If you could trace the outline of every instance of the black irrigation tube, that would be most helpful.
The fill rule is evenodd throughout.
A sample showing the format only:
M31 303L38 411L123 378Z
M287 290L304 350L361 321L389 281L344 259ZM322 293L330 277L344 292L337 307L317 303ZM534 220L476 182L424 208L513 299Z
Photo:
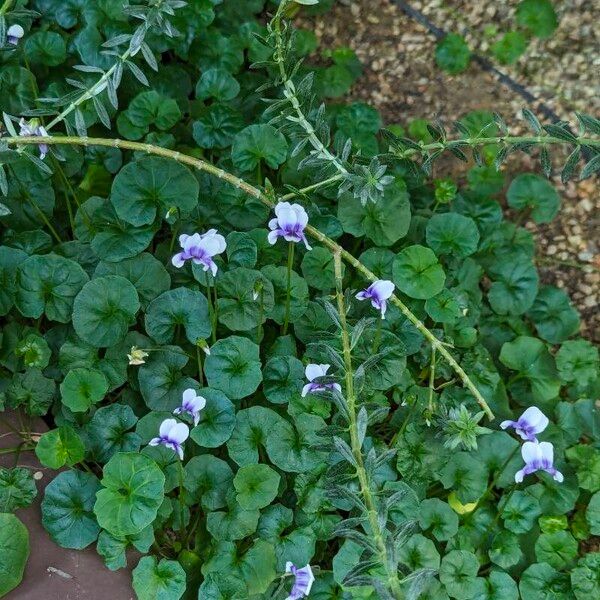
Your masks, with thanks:
M511 89L522 97L546 117L552 121L559 121L562 119L548 105L534 95L524 86L497 68L485 57L472 52L472 59L477 63L485 70L493 74L499 82ZM425 27L438 40L446 36L448 32L438 27L433 23L420 11L412 7L406 2L402 0L390 0L391 3L396 5L407 15Z

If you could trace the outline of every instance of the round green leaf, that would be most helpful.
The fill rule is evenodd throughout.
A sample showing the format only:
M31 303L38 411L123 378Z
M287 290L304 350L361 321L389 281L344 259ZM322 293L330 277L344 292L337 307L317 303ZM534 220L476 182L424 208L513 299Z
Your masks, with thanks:
M258 346L246 338L232 336L218 341L211 347L211 352L205 362L205 373L209 386L222 391L231 399L240 399L250 395L255 391L262 380L261 366Z
M31 470L23 467L8 468L0 467L0 513L11 512L29 506L33 501L37 495L37 489L33 478L33 474Z
M539 277L534 265L523 262L507 261L495 265L491 275L493 282L488 292L488 299L493 310L497 313L503 315L519 315L524 313L532 306L538 290Z
M145 252L134 257L116 262L108 262L100 261L94 273L95 278L111 275L121 276L129 280L137 290L141 305L144 308L158 296L169 289L171 285L171 279L163 264L150 254Z
M578 314L571 304L567 295L564 290L551 286L541 286L533 304L527 314L533 321L539 336L553 344L559 344L578 331L580 323Z
M42 523L54 541L63 548L84 549L97 539L100 529L93 512L96 493L100 488L100 483L94 475L82 471L73 470L60 473L46 488L44 498L41 505L42 515Z
M587 384L597 377L600 365L599 351L592 343L586 340L571 340L563 343L556 355L556 363L561 379L568 382L577 382L583 385Z
M550 533L542 533L537 540L535 544L535 552L537 560L548 564L557 569L562 570L571 565L577 557L578 551L578 544L574 537L567 531L557 531Z
M59 469L65 465L72 466L83 460L85 453L85 448L81 439L75 430L71 427L67 425L63 426L45 433L41 436L36 446L35 451L36 455L42 464L53 469Z
M357 237L366 236L380 246L390 246L406 235L410 224L411 215L406 186L402 180L397 180L385 188L383 198L376 202L368 202L364 204L352 194L345 194L340 197L338 205L338 217L345 231Z
M28 258L27 254L21 250L6 246L0 246L0 316L6 315L13 306L17 289L16 284L17 266Z
M232 331L245 331L253 329L264 323L274 305L274 293L272 283L261 272L240 267L227 272L217 280L218 300L218 318L220 322ZM255 294L259 294L257 298L253 298Z
M219 540L231 541L240 540L253 534L256 530L260 514L259 509L245 509L237 502L232 500L230 495L230 502L225 510L213 512L208 515L206 526L208 531L214 539Z
M427 243L434 251L437 255L444 254L449 254L462 257L468 256L474 253L477 249L479 241L479 233L476 225L472 218L455 213L449 213L435 214L429 219L426 229L426 237Z
M600 490L591 497L588 506L586 510L586 519L588 523L590 528L590 532L595 535L600 535Z
M63 404L69 408L72 412L84 412L103 399L108 390L108 383L103 373L92 369L79 368L69 371L60 386L61 395Z
M94 509L99 525L113 535L119 537L138 533L153 522L162 503L164 494L165 476L153 460L142 454L128 452L115 454L103 468L102 489L98 492Z
M45 415L52 404L56 387L55 381L43 375L40 369L34 368L30 368L24 373L18 373L14 376L10 385L5 392L6 399L9 406L14 408L23 406L28 415L39 416Z
M475 458L470 454L466 452L457 452L452 454L451 458L443 469L440 474L440 479L446 489L450 489L455 491L460 502L464 504L475 502L483 495L487 486L487 472L483 463Z
M285 307L287 292L287 268L283 266L278 267L273 265L267 265L260 270L270 280L273 285L274 291L274 305L269 317L281 325L285 317ZM307 282L294 271L291 272L290 292L290 322L294 322L303 315L307 308L309 296Z
M518 537L509 531L502 531L494 537L489 553L490 559L502 568L507 569L517 564L522 559L523 555Z
M517 7L516 14L517 22L522 26L530 30L536 37L545 38L549 38L558 26L558 19L551 0L522 0Z
M458 600L466 600L472 597L476 583L476 578L479 567L479 563L476 556L471 552L459 550L452 550L442 558L439 574L440 580L444 585L449 595Z
M519 594L517 585L510 575L502 571L495 570L490 573L489 577L485 579L481 577L477 578L475 587L476 589L475 595L472 596L472 600L519 600Z
M237 502L246 510L261 509L270 504L276 497L280 481L280 475L267 465L261 464L241 466L233 480L233 484L237 493L236 498Z
M520 534L528 532L533 526L537 518L541 513L541 508L538 500L529 493L518 490L512 494L508 502L505 502L501 509L501 515L506 529L516 534Z
M299 396L303 386L304 380L304 367L301 361L294 357L286 357L276 356L268 360L264 368L263 377L263 391L268 401L277 404L284 404Z
M27 529L23 523L13 514L0 513L0 596L4 596L20 584L23 577L24 570L29 556L29 534Z
M440 292L443 288L445 280L445 274L433 251L420 245L414 245L406 248L396 255L392 266L393 280L398 288L412 298L425 299L431 298Z
M47 31L39 31L27 36L24 46L24 51L30 63L48 66L57 66L64 62L66 57L66 45L62 36L58 33Z
M401 546L398 556L399 561L406 566L412 571L416 571L420 569L433 569L438 570L440 565L440 556L433 541L419 534L415 534L410 537L406 543Z
M140 307L138 296L135 287L125 278L118 276L112 275L93 279L85 285L75 299L73 307L73 325L79 337L94 347L106 347L115 345L124 339L130 326L135 320L135 316Z
M132 573L132 584L139 600L177 600L182 597L186 589L186 573L178 561L163 559L158 562L154 556L144 556Z
M227 493L232 487L233 473L228 463L210 454L192 457L185 466L184 486L194 501L200 503L205 510L215 510L225 506Z
M208 388L204 388L197 391L198 395L206 398L206 405L200 413L200 421L197 426L192 429L190 436L198 445L208 448L215 448L220 446L226 442L230 437L235 427L235 408L232 402L220 391Z
M152 301L147 308L145 319L145 328L150 337L160 344L166 344L172 342L178 327L183 327L188 341L194 344L200 339L205 339L209 337L212 329L210 321L207 298L200 292L183 287L179 287L165 292Z
M240 90L240 86L236 79L226 70L218 68L212 68L203 72L196 86L196 97L201 100L205 100L209 98L213 98L218 101L227 101L231 100L237 96Z
M425 305L425 309L427 313L435 322L442 323L454 324L462 315L463 306L455 294L451 290L443 289L440 293L433 297L426 300Z
M50 320L66 323L70 320L73 307L74 299L89 279L84 270L75 262L56 255L51 254L40 256L31 256L18 266L16 282L17 290L15 301L16 307L25 317L38 318L43 314Z
M419 510L419 525L424 530L432 528L432 533L437 540L442 541L448 540L454 536L458 530L458 518L456 514L448 504L436 498L422 500Z
M443 70L453 75L460 73L468 68L471 56L471 52L466 42L462 36L453 33L449 33L437 44L435 52L435 57L437 65Z
M558 212L560 204L559 195L551 183L544 177L534 174L521 174L513 180L507 192L507 198L509 206L514 209L523 210L527 209L531 210L531 216L536 223L546 223L551 221L555 217Z
M241 171L254 171L262 160L270 167L275 169L287 159L288 144L284 136L271 125L263 124L255 124L247 127L235 135L231 150L231 158L235 166Z
M528 41L524 33L520 31L510 31L505 34L496 42L492 46L492 51L497 60L502 64L515 64L527 49Z
M569 577L565 574L560 573L547 563L537 563L531 565L522 573L519 585L519 589L522 599L533 600L567 600L571 597L571 593Z
M174 161L159 157L145 157L124 166L114 179L111 192L111 201L119 218L135 226L149 225L155 221L157 214L162 218L168 210L174 207L185 213L189 212L196 206L199 192L199 185L197 180L188 168Z
M193 137L199 147L211 149L214 148L225 148L229 146L236 135L244 127L244 120L242 114L238 111L226 104L215 103L208 107L193 124Z
M308 285L322 291L327 291L335 287L333 256L329 249L322 247L316 247L304 255L301 265L302 273ZM342 264L342 277L345 271L345 266Z
M577 600L586 600L593 598L600 597L600 552L591 552L582 558L571 572L571 581L574 593Z

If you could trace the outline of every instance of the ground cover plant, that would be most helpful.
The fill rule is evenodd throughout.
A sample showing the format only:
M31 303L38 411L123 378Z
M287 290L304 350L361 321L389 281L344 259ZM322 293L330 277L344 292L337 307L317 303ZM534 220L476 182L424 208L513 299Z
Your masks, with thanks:
M560 209L560 191L541 174L522 173L509 182L499 168L508 156L523 151L539 154L542 174L552 174L552 147L569 147L561 178L590 177L600 168L600 121L580 114L576 135L563 123L542 125L530 111L523 112L532 134L512 137L500 116L473 112L448 131L439 123L428 123L429 142L403 137L398 128L383 129L379 113L365 104L321 103L343 95L361 71L353 52L342 47L315 60L316 39L289 23L297 11L324 10L315 0L240 1L7 0L0 6L0 104L5 120L0 140L1 406L22 416L22 445L8 449L15 467L0 468L0 595L19 585L31 542L18 515L38 494L32 471L19 465L20 452L31 449L54 476L40 503L44 528L60 547L80 550L93 545L111 570L134 564L132 584L139 599L368 598L586 600L600 595L600 452L595 404L600 387L598 350L577 335L580 319L562 290L539 283L531 234L519 224L526 218L547 223ZM464 183L435 177L435 162L442 154L465 160L475 159ZM26 427L26 417L43 417L51 428L40 437Z

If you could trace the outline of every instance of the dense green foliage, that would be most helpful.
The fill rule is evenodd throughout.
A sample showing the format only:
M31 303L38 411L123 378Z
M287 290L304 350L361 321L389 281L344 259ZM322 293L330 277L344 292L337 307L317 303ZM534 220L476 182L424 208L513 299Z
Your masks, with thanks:
M313 33L287 25L297 10L324 10L315 0L284 0L279 7L261 0L122 1L18 0L0 8L0 105L7 126L0 141L0 282L0 407L47 420L53 428L39 438L24 431L22 449L34 449L42 465L61 470L47 487L41 505L44 526L58 546L80 550L94 544L110 570L126 567L128 547L145 554L133 571L133 587L140 600L287 598L293 583L287 563L313 566L311 598L505 600L586 600L600 595L599 552L589 552L591 536L600 535L600 441L594 402L600 390L598 350L577 335L580 318L563 290L540 283L532 234L506 218L504 208L543 224L559 212L560 192L539 174L525 173L510 181L497 168L511 151L531 149L539 139L573 146L566 179L585 153L584 177L598 169L598 120L580 114L581 136L569 135L561 124L542 128L531 113L524 114L537 136L510 140L501 121L486 113L469 113L457 126L459 137L450 141L439 124L401 124L384 133L378 111L362 103L320 103L344 95L362 71L354 53L345 47L322 54L318 66L299 60L318 52ZM28 533L13 512L33 503L37 492L30 470L0 467L0 595L18 584L29 550ZM551 420L538 437L554 446L554 465L565 479L540 471L514 483L522 464L520 438L499 426L535 405ZM275 240L272 207L279 201L297 202L307 211L309 224L295 241ZM431 164L446 149L464 160L467 147L476 157L463 184L430 178ZM399 295L388 297L385 316L355 295L377 279L392 281ZM191 235L217 229L209 268L185 255ZM24 25L24 37L15 45L5 36L14 22ZM313 377L304 367L329 363L330 371ZM19 117L39 119L16 133ZM545 144L541 156L545 172L551 169Z

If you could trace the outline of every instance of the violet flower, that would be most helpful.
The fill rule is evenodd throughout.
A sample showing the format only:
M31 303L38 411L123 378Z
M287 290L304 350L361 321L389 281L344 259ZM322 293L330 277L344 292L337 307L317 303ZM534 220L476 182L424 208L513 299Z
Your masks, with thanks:
M43 126L40 125L36 118L28 122L22 117L19 123L20 129L19 136L26 137L38 136L49 137L49 135ZM46 144L39 144L38 148L40 152L40 158L43 160L48 153L50 147Z
M206 406L206 398L197 395L193 388L188 388L183 392L181 405L174 410L172 414L180 415L184 413L193 418L194 426L197 426L200 420L200 411Z
M553 445L549 442L536 442L527 441L522 446L521 451L525 466L515 474L515 482L519 483L523 481L524 477L537 471L542 470L552 475L554 480L561 483L565 477L553 466Z
M395 286L391 281L385 280L378 280L361 292L357 293L355 297L359 300L363 300L370 299L373 307L381 311L381 318L384 319L387 308L387 301L394 292Z
M507 420L503 421L499 426L503 429L510 427L514 428L516 433L524 440L532 442L537 441L536 434L543 432L549 423L549 419L543 414L539 408L532 406L525 410L517 421Z
M291 573L294 577L294 582L290 594L286 600L298 600L309 595L313 583L315 579L310 564L298 569L293 563L288 561L286 564L286 573Z
M291 204L287 202L279 202L274 209L276 217L269 221L269 227L271 230L268 235L268 240L270 244L274 245L279 237L283 237L286 241L298 243L302 241L305 245L307 250L311 250L311 246L309 245L304 232L305 228L308 223L308 216L304 208L298 204Z
M216 229L211 229L203 234L196 233L192 235L183 234L179 236L179 241L182 251L172 257L172 264L178 268L182 267L187 260L191 260L196 264L202 265L204 271L210 270L213 276L216 276L218 268L216 264L213 260L213 257L225 251L226 247L226 243L225 239L222 235L218 234Z
M341 392L341 387L338 383L332 382L318 382L313 380L318 378L322 378L326 376L330 366L329 364L308 364L305 369L305 375L309 382L303 387L301 395L303 398L309 393L320 392L332 389Z
M174 419L166 419L161 423L159 430L159 437L156 437L149 441L149 445L152 446L164 445L166 447L171 449L176 452L182 461L184 456L182 444L186 441L189 436L189 428L185 423L181 423Z
M23 37L25 32L22 26L18 24L12 24L8 29L6 33L7 39L7 43L16 46L20 43L19 42Z

